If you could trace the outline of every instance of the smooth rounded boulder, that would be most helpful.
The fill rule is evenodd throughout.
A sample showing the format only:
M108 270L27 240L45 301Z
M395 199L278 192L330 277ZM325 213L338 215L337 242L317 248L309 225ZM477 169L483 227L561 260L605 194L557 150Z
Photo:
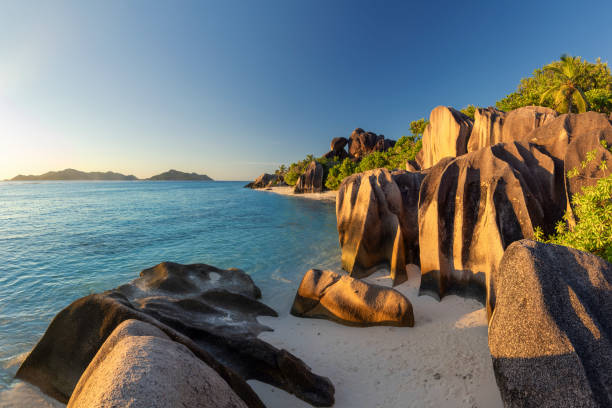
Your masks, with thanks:
M469 117L458 111L450 107L442 106L438 106L431 111L429 122L423 134L423 145L422 152L418 157L421 168L426 169L432 167L444 157L456 157L467 153L467 147L473 125L473 121Z
M378 325L401 326L414 326L414 317L411 303L402 294L391 288L370 284L354 278L331 271L324 271L312 269L305 274L299 287L290 314L300 317L322 318L353 326L371 326Z
M611 407L612 401L612 264L594 255L563 246L521 240L512 244L506 249L498 269L493 273L490 290L495 292L497 301L489 325L489 345L496 379L505 407Z
M271 186L284 184L284 180L280 175L264 173L258 177L252 182L244 186L245 188L258 189L271 187Z
M126 320L117 327L103 344L81 377L68 403L67 408L92 407L101 408L124 407L141 408L179 406L187 408L192 407L246 408L247 406L233 391L229 385L211 368L198 358L184 345L171 340L164 332L152 325L136 320Z

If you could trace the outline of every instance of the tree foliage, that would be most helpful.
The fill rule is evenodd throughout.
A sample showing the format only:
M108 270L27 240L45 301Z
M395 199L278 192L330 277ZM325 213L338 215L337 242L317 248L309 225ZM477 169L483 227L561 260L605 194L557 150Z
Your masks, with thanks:
M539 241L567 246L596 254L612 263L612 174L603 177L607 168L606 160L602 160L598 167L602 172L602 176L594 186L588 186L583 188L581 193L575 194L572 198L573 212L578 221L570 227L570 213L566 212L563 218L556 225L556 233L545 239L541 227L536 227L534 231L535 239ZM583 168L596 157L596 150L587 153L587 158L579 165ZM579 172L577 168L568 171L568 178L578 177ZM608 149L606 142L602 140L602 145Z
M574 111L578 111L578 100L577 92L571 90L581 90L590 109L600 112L609 112L612 107L612 75L607 63L603 63L598 58L595 63L591 63L579 57L562 56L562 59L535 70L532 76L521 80L516 91L499 100L496 104L497 108L507 111L530 105L536 105L548 107L562 111L570 108ZM571 95L572 104L568 104L567 95Z

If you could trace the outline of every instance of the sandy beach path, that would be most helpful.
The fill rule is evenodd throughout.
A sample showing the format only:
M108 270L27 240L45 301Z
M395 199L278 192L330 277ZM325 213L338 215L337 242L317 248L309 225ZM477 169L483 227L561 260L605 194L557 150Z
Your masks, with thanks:
M420 277L418 267L411 265L409 269L409 280L396 288L412 301L415 317L415 328L385 327L357 328L343 326L326 320L298 318L288 314L289 309L279 310L280 318L260 318L261 322L273 328L274 332L261 333L260 338L278 347L285 348L304 360L316 373L329 377L336 387L336 408L463 407L497 408L503 407L494 377L487 341L486 311L478 301L452 296L446 297L440 302L428 296L417 296ZM283 391L256 381L248 381L269 408L304 407L310 406ZM380 271L365 280L390 287L388 272Z

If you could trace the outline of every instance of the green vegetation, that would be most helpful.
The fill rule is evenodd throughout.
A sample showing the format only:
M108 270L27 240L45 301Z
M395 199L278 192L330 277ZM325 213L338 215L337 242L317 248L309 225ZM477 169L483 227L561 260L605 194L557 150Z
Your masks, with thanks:
M612 174L603 177L607 168L606 160L602 160L598 167L602 172L602 177L598 179L596 185L584 187L581 194L575 194L572 198L573 212L578 220L573 226L570 221L574 217L567 211L562 219L557 223L555 229L557 233L545 238L541 227L534 228L534 238L539 241L567 246L595 254L612 262ZM596 149L587 153L587 158L579 165L584 169L596 156ZM568 178L579 177L579 170L575 168L567 173ZM602 139L602 146L612 151Z
M475 112L477 107L471 104L466 107L460 110L462 113L474 120L475 116Z
M310 154L304 159L286 166L282 165L276 172L284 177L285 182L290 185L295 185L300 175L304 173L310 162L314 160L321 164L324 170L324 183L326 188L334 190L338 188L344 178L356 173L378 168L386 168L390 170L403 169L408 160L413 160L422 147L422 136L428 122L425 118L410 122L411 135L401 137L393 147L383 152L373 152L365 156L358 162L348 158L341 161L337 158L330 159L323 157L316 158Z
M612 75L607 63L602 63L599 58L595 63L591 63L578 57L563 55L560 60L535 70L532 76L521 80L516 92L510 94L496 103L497 108L508 111L525 106L534 105L549 107L561 112L583 112L587 110L608 113L612 111Z

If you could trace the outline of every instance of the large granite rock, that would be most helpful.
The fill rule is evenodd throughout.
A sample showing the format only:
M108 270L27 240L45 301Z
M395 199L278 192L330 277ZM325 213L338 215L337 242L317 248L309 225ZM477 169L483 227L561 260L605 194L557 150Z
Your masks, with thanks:
M280 185L284 184L283 177L279 175L273 174L264 173L252 182L243 187L248 188L257 189L270 187L276 185Z
M403 208L401 191L389 172L385 169L376 169L347 177L342 183L338 191L336 203L336 211L339 240L342 251L342 266L350 275L358 278L367 276L380 266L389 266L395 285L406 280L406 274L405 270L406 260L404 237L400 223L403 218Z
M489 146L502 142L502 128L506 113L490 106L489 108L477 108L474 113L474 124L468 141L467 150L469 153L480 149Z
M313 160L308 166L303 174L299 178L295 186L294 191L295 194L310 193L318 193L322 192L324 187L323 182L324 171L323 166L319 163Z
M611 407L612 401L612 265L597 256L566 247L523 240L509 246L491 280L497 299L494 312L489 324L489 347L492 355L494 371L504 405L508 407Z
M338 152L342 150L344 150L345 147L348 143L348 139L347 139L343 137L335 137L337 138L333 138L330 144L330 150L334 152Z
M173 341L157 327L137 320L127 320L117 326L101 347L79 380L68 403L68 408L89 407L103 408L122 407L144 408L163 407L195 407L246 408L247 406L215 370L211 368L198 358L183 344Z
M587 112L580 114L564 114L550 121L545 125L536 129L529 134L530 140L555 160L558 171L562 170L565 175L574 169L579 170L574 177L565 177L558 188L566 193L568 206L570 210L571 198L575 193L580 193L583 187L594 185L600 177L609 175L612 170L612 165L604 170L598 169L603 159L608 163L612 163L612 153L601 145L604 140L608 146L612 146L612 124L605 114L593 112ZM587 160L587 154L595 150L594 158L583 167L581 163Z
M401 326L414 326L414 319L412 306L408 299L394 289L372 284L330 271L311 269L305 274L299 287L290 313L299 317L323 318L347 325L354 326L373 326L378 325Z
M444 157L456 157L467 153L467 147L473 125L472 121L469 117L451 107L439 106L432 110L428 124L423 135L423 144L422 153L418 156L419 162L422 168L426 169L433 166Z
M169 338L186 346L190 351L218 373L250 408L264 406L245 380L254 379L279 387L316 406L332 406L334 390L330 381L313 373L301 360L258 339L257 335L268 328L257 322L257 316L277 316L273 310L256 300L261 293L246 273L236 269L223 270L205 264L183 265L166 262L141 272L141 276L130 283L109 291L84 297L74 302L56 316L39 342L20 367L17 377L36 385L47 394L63 402L68 401L79 379L106 339L122 321L136 319L160 328Z
M502 130L501 142L512 142L514 141L529 142L531 138L530 133L535 129L544 125L558 116L557 112L549 108L538 106L525 106L506 113Z
M352 133L348 142L348 146L349 154L353 157L360 159L364 156L375 151L384 151L394 146L395 141L384 138L384 135L378 135L372 132L367 132L360 128L356 128Z
M555 172L553 160L534 148L517 143L504 143L484 148L454 159L445 159L431 169L423 181L420 191L418 220L421 269L422 275L420 292L439 298L452 293L476 298L484 302L487 293L486 289L492 271L497 267L505 249L512 242L527 237L532 237L534 226L543 226L546 232L552 232L557 215L562 212L565 198L561 197L555 202L552 191L554 186ZM486 303L489 308L494 299L488 299Z

